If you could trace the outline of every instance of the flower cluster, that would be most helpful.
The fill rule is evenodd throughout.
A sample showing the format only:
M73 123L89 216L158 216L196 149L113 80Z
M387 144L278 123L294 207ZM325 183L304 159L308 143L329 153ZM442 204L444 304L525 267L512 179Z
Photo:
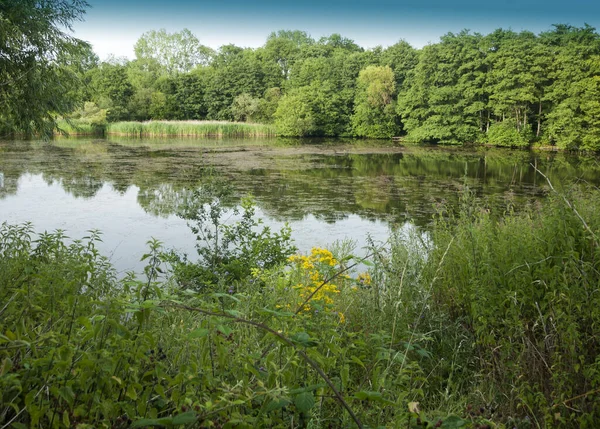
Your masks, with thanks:
M312 248L310 255L293 255L289 258L289 262L293 263L301 272L302 276L302 280L294 287L300 291L300 297L304 300L312 295L311 301L323 304L330 305L334 303L333 296L340 293L338 286L329 282L323 285L326 279L333 274L338 262L329 250L321 248ZM310 305L305 305L305 311L310 310Z
M357 277L357 282L360 286L367 287L371 285L371 277L369 273L365 272L364 273L360 273Z

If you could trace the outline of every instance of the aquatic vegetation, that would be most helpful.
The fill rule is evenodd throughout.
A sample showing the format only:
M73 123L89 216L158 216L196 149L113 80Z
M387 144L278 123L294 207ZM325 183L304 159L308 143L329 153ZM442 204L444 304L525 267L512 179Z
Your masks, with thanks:
M150 121L146 122L118 122L107 124L106 133L110 135L128 136L135 137L167 137L171 136L182 137L271 137L276 135L275 129L269 125L246 123L219 121Z

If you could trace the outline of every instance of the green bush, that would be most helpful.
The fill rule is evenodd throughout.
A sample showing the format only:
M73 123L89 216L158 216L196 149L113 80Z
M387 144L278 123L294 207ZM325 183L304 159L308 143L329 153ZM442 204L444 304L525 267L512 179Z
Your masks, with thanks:
M201 283L188 283L176 268L174 280L165 276L165 259L160 244L151 239L142 278L130 274L119 280L107 260L96 251L97 231L82 240L70 240L60 231L36 236L30 225L0 227L0 422L8 427L146 427L150 426L309 427L593 427L600 417L598 402L599 298L600 270L598 194L589 189L575 190L518 212L492 213L465 193L460 211L440 213L428 231L394 232L386 245L371 243L368 260L356 258L347 243L290 257L289 237L260 229L248 204L237 224L223 225L217 182L186 207L196 232L221 231L226 242L199 241L199 261L174 266L192 267L204 276ZM368 273L352 274L356 264L368 265Z
M510 147L519 147L524 148L528 147L533 139L533 132L529 126L524 126L519 130L514 120L505 120L505 121L494 123L491 125L487 134L487 143L497 146Z

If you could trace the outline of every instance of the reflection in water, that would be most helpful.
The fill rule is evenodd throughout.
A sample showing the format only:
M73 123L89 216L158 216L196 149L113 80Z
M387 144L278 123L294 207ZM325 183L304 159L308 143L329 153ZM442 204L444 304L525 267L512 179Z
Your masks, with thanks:
M65 229L74 237L84 236L87 229L98 228L104 232L104 249L109 252L120 269L139 268L136 262L144 251L145 243L151 236L161 239L169 247L176 247L193 254L193 238L184 222L173 214L194 189L202 184L203 171L212 167L229 180L238 197L249 193L255 196L259 211L274 228L290 222L298 246L304 251L315 245L323 246L343 237L355 238L362 246L368 233L384 241L390 224L427 226L437 207L443 203L455 205L466 182L479 198L499 207L542 197L547 191L546 184L537 177L533 165L548 175L557 188L576 179L598 184L600 166L594 157L574 157L563 154L483 149L475 150L458 149L397 147L379 142L346 142L305 144L301 141L223 140L122 140L118 141L69 139L51 142L0 142L0 221L18 222L33 221L37 229Z

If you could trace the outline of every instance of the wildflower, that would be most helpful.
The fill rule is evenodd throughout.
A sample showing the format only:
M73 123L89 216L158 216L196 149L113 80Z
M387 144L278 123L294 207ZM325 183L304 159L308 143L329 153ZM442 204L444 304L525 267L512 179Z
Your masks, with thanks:
M357 278L357 280L361 285L365 286L369 286L371 283L371 277L369 273L365 272L366 273L360 273Z

